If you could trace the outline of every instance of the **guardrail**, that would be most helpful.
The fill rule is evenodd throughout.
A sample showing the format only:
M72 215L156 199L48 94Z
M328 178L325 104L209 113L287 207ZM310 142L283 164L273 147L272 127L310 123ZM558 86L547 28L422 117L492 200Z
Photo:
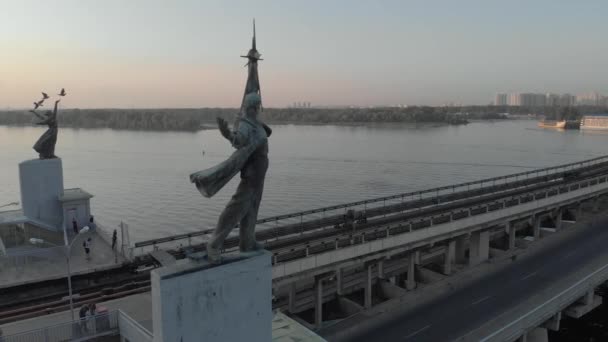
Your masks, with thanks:
M119 311L112 311L105 314L100 314L93 317L71 322L66 322L17 334L0 337L0 341L5 342L50 342L73 341L84 341L102 336L115 335L119 333L118 319Z
M551 298L540 305L491 334L481 339L480 342L501 341L513 341L525 334L531 328L537 327L557 313L563 310L580 298L588 291L599 285L608 279L608 264L601 267Z
M299 245L292 244L282 248L272 248L272 242L269 246L273 253L273 265L279 263L356 245L391 236L410 233L431 228L436 225L456 221L491 212L512 207L534 201L547 198L608 182L608 176L602 175L566 185L557 185L543 189L532 194L528 193L523 195L513 196L474 205L466 210L461 209L427 214L423 213L414 213L412 218L403 218L397 217L397 222L389 223L378 226L374 224L370 227L363 226L355 230L347 231L334 231L330 234L323 234L323 230L318 231L311 235L308 241Z

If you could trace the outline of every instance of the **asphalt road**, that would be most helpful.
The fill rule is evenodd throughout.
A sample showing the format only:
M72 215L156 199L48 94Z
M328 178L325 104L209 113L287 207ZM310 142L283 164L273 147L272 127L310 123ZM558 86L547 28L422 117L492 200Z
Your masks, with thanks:
M391 320L357 337L352 341L450 341L480 326L495 316L516 306L537 292L542 290L563 277L574 272L595 258L608 253L608 219L604 219L581 229L568 239L524 260L516 261L504 269L445 296L418 309L396 316Z

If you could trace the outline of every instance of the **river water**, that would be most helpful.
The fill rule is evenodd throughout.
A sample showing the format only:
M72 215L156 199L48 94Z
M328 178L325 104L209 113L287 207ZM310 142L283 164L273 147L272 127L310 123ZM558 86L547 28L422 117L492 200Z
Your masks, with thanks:
M586 159L606 154L608 134L577 131L538 130L534 121L518 121L474 122L465 126L420 126L387 124L374 126L317 126L275 125L270 140L270 163L260 215L264 217L380 196L469 181ZM81 187L95 195L92 201L92 210L97 219L109 226L116 226L121 220L130 224L131 242L213 227L221 210L232 194L238 182L237 176L212 199L203 198L189 181L189 173L210 167L224 160L233 150L216 130L195 132L155 132L78 129L62 128L59 132L57 153L63 160L65 188ZM36 127L0 127L0 204L19 200L18 162L37 157L31 146L45 129Z

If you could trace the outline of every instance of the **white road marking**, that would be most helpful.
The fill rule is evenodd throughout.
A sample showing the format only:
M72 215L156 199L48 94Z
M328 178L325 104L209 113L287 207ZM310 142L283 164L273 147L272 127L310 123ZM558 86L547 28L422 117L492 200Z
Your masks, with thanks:
M471 305L475 305L480 303L492 297L490 296L486 296L471 303Z
M539 271L534 271L536 272L533 272L529 274L522 278L521 279L521 280L525 280L537 274L538 272Z
M432 326L430 325L428 325L408 335L404 336L405 341L406 340L416 335L425 330L426 330Z

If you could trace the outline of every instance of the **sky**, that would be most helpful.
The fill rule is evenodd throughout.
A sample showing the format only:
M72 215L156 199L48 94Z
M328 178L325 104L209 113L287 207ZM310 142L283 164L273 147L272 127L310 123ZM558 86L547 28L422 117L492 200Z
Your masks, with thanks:
M69 94L63 101L64 106L75 108L166 108L239 107L246 76L245 60L239 56L246 54L251 44L252 18L256 18L258 49L264 59L258 67L265 107L283 107L297 101L310 102L314 105L393 105L489 104L497 92L533 92L584 93L592 91L608 94L608 1L602 0L508 0L345 1L333 0L280 1L134 0L58 0L52 1L0 0L0 108L25 108L38 98L41 90L55 94L64 86Z

